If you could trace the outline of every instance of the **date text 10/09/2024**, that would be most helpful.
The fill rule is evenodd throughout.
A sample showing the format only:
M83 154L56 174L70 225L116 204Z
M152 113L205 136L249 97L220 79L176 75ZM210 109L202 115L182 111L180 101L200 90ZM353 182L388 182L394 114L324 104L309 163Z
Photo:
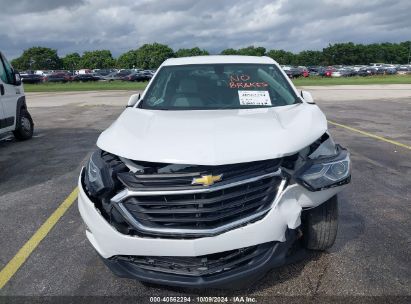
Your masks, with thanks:
M254 297L243 296L223 297L201 297L179 296L172 296L170 297L150 297L150 302L153 303L257 303L257 299Z

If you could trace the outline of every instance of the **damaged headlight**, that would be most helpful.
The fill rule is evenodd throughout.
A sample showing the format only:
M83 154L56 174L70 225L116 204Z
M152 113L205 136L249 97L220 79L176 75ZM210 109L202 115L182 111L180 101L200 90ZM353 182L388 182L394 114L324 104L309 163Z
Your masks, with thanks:
M316 191L349 183L351 176L351 165L349 152L338 145L336 145L336 154L331 156L324 156L314 159L308 159L306 163L296 172L296 180L311 191Z
M106 164L101 157L102 150L96 150L91 156L87 164L84 178L84 182L86 189L90 195L96 197L103 196L113 190L114 185L113 181L111 177L110 170Z

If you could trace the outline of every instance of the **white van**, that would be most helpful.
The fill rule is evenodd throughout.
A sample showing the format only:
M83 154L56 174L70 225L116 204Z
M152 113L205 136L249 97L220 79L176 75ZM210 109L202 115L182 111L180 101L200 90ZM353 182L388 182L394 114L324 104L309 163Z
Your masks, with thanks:
M6 59L0 51L0 136L5 133L12 131L15 137L20 140L25 140L31 138L33 134L33 121L27 109L24 91L19 73L13 69L10 63Z

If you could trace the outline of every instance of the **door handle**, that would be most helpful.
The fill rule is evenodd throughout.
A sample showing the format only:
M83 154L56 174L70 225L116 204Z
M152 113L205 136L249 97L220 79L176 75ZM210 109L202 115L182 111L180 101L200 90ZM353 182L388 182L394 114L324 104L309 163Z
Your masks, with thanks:
M0 84L0 95L4 95L5 94L4 85L2 84Z

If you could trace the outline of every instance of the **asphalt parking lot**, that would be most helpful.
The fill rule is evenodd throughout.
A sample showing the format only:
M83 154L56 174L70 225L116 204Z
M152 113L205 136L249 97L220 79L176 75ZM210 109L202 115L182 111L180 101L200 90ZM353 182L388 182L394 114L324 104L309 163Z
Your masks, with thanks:
M230 294L254 296L307 296L313 299L324 296L411 296L411 116L411 85L325 87L309 88L330 122L330 129L335 141L351 150L353 163L352 183L340 196L340 220L337 241L333 248L324 254L309 253L302 261L273 270L248 290L229 292ZM35 137L30 141L18 142L9 137L0 141L0 270L4 267L75 188L81 166L94 146L99 133L113 121L123 109L131 92L112 92L44 93L27 94L28 106L35 122ZM157 286L145 286L136 281L116 277L102 263L85 237L85 228L74 203L39 245L0 291L1 296L102 296L169 296L198 294L211 296L224 295L226 291L213 290L197 291ZM364 134L355 130L369 132Z

